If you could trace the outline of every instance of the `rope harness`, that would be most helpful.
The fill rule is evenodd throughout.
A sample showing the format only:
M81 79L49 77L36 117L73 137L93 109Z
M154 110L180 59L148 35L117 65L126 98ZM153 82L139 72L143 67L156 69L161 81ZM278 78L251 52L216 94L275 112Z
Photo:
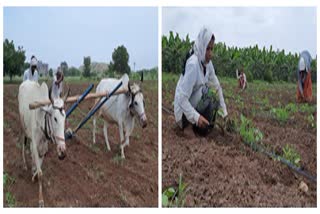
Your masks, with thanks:
M131 93L132 97L131 95L131 102L129 106L130 114L133 118L134 115L137 115L140 120L141 120L141 119L145 114L145 112L143 112L140 114L139 114L135 111L134 110L134 102L135 96L139 93L143 94L142 93L142 90L140 89L134 93L132 92L128 92ZM144 105L144 100L143 103Z
M62 141L63 142L65 141L64 137L59 137L61 136L54 135L52 126L53 127L51 118L49 117L53 116L49 112L45 111L45 115L44 118L45 122L45 126L43 130L43 128L41 128L43 132L45 135L46 139L56 144L57 144L58 141ZM65 109L62 107L60 107L52 106L53 109L55 109L59 110L62 116L64 116L63 112L61 112Z

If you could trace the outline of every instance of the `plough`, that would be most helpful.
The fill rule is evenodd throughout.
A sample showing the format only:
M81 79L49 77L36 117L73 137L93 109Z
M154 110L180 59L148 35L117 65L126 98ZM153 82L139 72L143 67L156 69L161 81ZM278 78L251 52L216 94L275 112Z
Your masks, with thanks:
M104 94L104 98L101 99L90 111L87 115L78 125L74 130L70 129L67 129L66 133L65 131L65 138L66 140L72 138L77 131L93 116L91 115L94 115L96 111L98 111L101 107L109 98L110 97L117 94L124 93L127 91L121 90L117 92L117 91L122 85L122 81L108 94Z
M71 114L78 106L83 100L94 99L100 98L99 102L94 105L94 106L89 112L86 116L78 125L74 130L70 129L70 128L66 130L65 135L65 140L72 138L81 127L94 115L111 96L125 93L128 91L126 88L118 89L123 85L122 80L111 92L89 93L93 88L94 86L93 84L89 85L89 87L85 90L83 94L75 96L70 97L69 96L65 102L66 103L73 103L73 105L67 110L66 114L66 118L70 116ZM42 106L48 105L52 102L49 100L46 100L42 101L37 101L29 104L29 109L34 109L38 108Z
M77 100L77 102L76 102L67 110L66 114L66 118L68 118L68 117L80 103L83 99L84 101L84 99L92 89L94 86L94 84L90 84L90 85L86 90Z

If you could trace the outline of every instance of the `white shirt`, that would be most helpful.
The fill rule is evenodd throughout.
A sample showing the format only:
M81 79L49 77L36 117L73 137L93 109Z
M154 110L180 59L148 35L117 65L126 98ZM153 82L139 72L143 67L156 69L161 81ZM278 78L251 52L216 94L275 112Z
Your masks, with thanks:
M54 72L53 76L52 91L51 96L52 94L52 98L59 98L63 88L63 81L62 81L58 84L56 84L57 78L57 72L58 71Z
M199 62L197 57L194 53L187 61L186 65L185 74L180 76L176 89L175 93L174 106L174 111L176 122L180 122L184 113L189 122L193 124L197 124L200 115L195 109L202 96L202 87L206 85L215 89L216 89L219 97L220 105L224 113L224 117L228 115L224 99L221 86L215 72L213 65L211 61L206 65L206 73L205 77L202 70L202 66Z
M29 80L32 81L38 82L38 72L39 71L35 70L33 76L31 70L32 69L27 69L24 73L23 81Z

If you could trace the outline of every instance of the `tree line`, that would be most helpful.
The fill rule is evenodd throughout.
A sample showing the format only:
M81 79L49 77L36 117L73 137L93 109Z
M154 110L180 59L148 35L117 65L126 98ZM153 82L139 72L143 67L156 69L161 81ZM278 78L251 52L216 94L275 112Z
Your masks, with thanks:
M4 69L3 75L6 76L6 75L10 76L10 82L13 76L19 76L23 75L24 71L29 68L28 58L26 59L25 51L22 46L15 47L14 42L7 39L5 39L3 43L3 66L4 64L3 71ZM131 69L129 65L129 56L126 46L122 45L115 48L112 54L112 61L108 64L108 69L103 72L104 75L111 76L115 74L115 73L121 75L125 73L129 74L131 73ZM66 61L61 62L60 66L63 71L65 76L79 76L90 77L98 75L92 68L91 56L85 56L83 59L83 72L78 68L73 67L69 67ZM51 67L48 72L51 78L53 74L53 70ZM42 58L39 55L38 58Z
M264 47L260 50L257 45L242 48L236 47L229 47L224 43L220 42L215 44L214 49L214 53L212 59L215 69L217 75L229 77L235 77L235 71L243 68L248 80L250 81L254 79L261 80L265 80L269 82L277 81L296 82L296 74L299 57L299 53L287 53L283 50L274 50L272 46L268 48ZM185 39L180 37L178 33L170 32L169 36L162 36L162 67L164 72L181 73L183 64L187 53L193 46L194 42L191 42L188 34ZM316 58L312 60L311 67L312 81L316 82L317 69L316 62Z

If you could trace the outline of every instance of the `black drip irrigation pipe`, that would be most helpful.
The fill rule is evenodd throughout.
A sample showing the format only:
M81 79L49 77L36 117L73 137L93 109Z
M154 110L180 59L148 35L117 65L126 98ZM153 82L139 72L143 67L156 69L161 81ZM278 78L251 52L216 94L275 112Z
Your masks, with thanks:
M303 176L307 178L313 182L317 183L317 179L316 176L313 176L309 174L309 173L302 170L302 169L295 166L290 162L286 159L272 152L268 152L265 148L259 145L255 144L253 145L247 142L245 142L243 143L247 145L254 150L259 151L266 155L270 157L278 160L282 163L286 165L294 171Z

